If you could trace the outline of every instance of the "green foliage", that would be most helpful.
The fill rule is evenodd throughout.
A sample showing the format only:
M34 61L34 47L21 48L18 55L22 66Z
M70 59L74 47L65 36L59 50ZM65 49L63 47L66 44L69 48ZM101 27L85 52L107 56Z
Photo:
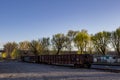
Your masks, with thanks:
M86 52L87 45L90 39L89 34L85 31L81 31L80 33L79 31L74 39L75 45L78 49L80 51L77 53L83 54L84 50Z
M10 56L13 50L18 48L18 44L15 42L9 42L4 45L4 49L7 55L7 58L11 58L11 56Z
M3 52L4 53L0 53L3 55L0 56L4 59L8 58L7 57L7 53Z
M56 48L57 50L57 54L56 52L57 56L61 50L66 47L66 46L68 39L64 34L56 34L54 35L53 36L52 40L52 44L55 50Z
M75 37L78 32L78 31L69 30L67 34L68 41L67 42L67 47L68 51L72 52L71 51L73 47L72 46L72 45Z
M98 52L99 53L105 55L107 51L108 45L110 42L110 32L102 31L104 32L99 32L93 36L92 35L92 40L95 47Z
M113 46L116 51L117 51L118 55L120 55L120 27L115 30L117 31L110 32L112 33L104 31L96 33L96 34L90 36L87 32L86 30L77 31L69 30L67 34L65 35L60 33L53 35L53 36L51 40L51 42L50 42L50 38L46 38L44 37L38 40L32 40L31 42L27 41L20 42L19 45L15 42L9 42L4 45L5 54L4 52L2 55L2 57L5 58L10 58L12 57L13 59L16 58L17 54L17 50L22 50L27 52L31 54L32 51L36 56L43 54L50 54L48 53L52 54L56 52L56 54L60 54L60 51L65 50L67 50L71 52L74 47L73 45L75 45L75 48L76 46L78 50L78 54L89 53L93 53L93 50L98 52L99 53L104 55L106 54L109 47L108 44L109 46L112 42L112 48ZM51 48L51 44L49 43L52 43L52 47ZM50 51L48 50L53 49Z
M32 51L35 56L37 56L41 54L42 48L39 40L33 40L32 42L31 40L29 47L30 47L30 51Z
M116 31L112 32L111 35L111 39L112 45L117 52L120 57L120 26L117 30L116 28Z
M95 50L94 47L92 40L92 34L89 39L90 39L88 43L87 49L87 53L90 54L92 54L94 51Z
M21 50L29 50L30 49L29 44L30 46L30 42L28 41L22 41L24 42L20 42L18 47L20 51Z
M14 59L18 59L20 54L18 50L16 49L14 49L11 54L11 58Z
M50 42L50 38L47 38L43 37L43 38L39 40L39 41L41 45L41 53L44 54L49 54L49 50Z

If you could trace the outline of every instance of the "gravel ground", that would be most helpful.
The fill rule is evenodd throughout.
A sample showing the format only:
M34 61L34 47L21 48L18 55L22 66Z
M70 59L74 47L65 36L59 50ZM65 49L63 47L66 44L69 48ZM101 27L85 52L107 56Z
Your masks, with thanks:
M0 62L0 80L120 80L120 73L114 73L101 71L90 69L76 69L68 67L56 66L52 65L36 64L30 63L14 62Z

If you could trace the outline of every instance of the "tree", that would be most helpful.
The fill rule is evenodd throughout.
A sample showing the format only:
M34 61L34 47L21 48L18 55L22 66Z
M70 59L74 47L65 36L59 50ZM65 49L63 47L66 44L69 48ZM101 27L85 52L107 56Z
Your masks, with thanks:
M71 53L72 47L73 49L72 45L75 37L78 32L78 31L69 30L67 34L68 42L67 40L68 45L67 43L67 48Z
M30 46L30 51L32 51L35 56L36 56L40 55L41 51L42 50L41 45L39 41L40 40L32 40L30 43L29 48Z
M120 57L120 26L117 30L116 28L116 31L112 32L111 35L111 39L112 45Z
M24 42L20 42L18 47L20 51L21 50L29 50L30 48L29 44L30 46L30 42L28 41L22 41Z
M57 54L56 52L57 56L61 50L66 47L67 40L68 40L66 36L63 34L55 34L54 36L53 34L52 43L53 46L56 50L57 48Z
M14 49L11 54L11 58L14 59L18 59L20 56L19 51L16 49Z
M4 45L4 49L7 55L7 58L11 58L11 56L10 56L13 50L18 48L18 44L15 42L9 42Z
M39 40L40 44L41 44L42 52L45 54L49 54L49 50L50 42L50 38L47 38L43 37L43 38Z
M89 40L87 48L87 52L90 54L92 54L94 50L94 46L92 40L92 34L89 38Z
M89 33L88 35L87 31L83 30L82 31L77 33L76 37L74 39L75 46L77 47L79 52L81 53L79 54L83 54L84 50L86 52L88 41L89 43Z
M92 37L92 41L95 47L98 52L99 53L103 55L105 55L107 51L108 45L110 42L110 32L102 31L104 32L99 32L93 36Z

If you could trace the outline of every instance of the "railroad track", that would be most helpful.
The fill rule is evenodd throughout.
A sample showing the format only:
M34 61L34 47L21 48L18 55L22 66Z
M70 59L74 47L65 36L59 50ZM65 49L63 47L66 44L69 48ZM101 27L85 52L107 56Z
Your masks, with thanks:
M116 69L106 68L96 68L98 67L94 68L96 67L91 67L90 69L100 70L108 72L120 73L120 70ZM52 65L65 67L74 68L80 68L78 67L74 67L74 65L62 65L58 64L54 64ZM88 69L88 68L87 67L87 69Z
M109 72L120 73L120 70L115 69L111 69L107 68L109 69L103 68L90 68L93 69L100 70Z
M111 72L120 73L120 66L116 66L108 65L98 65L92 64L92 67L90 68L94 69L106 71Z
M111 68L97 68L97 67L96 68L94 67L89 68L89 69L101 70L101 71L106 71L106 72L114 72L114 73L120 73L120 70L117 69L111 69ZM60 64L52 64L56 66L69 67L69 68L80 68L80 67L74 67L74 65L60 65ZM87 69L88 69L88 68Z

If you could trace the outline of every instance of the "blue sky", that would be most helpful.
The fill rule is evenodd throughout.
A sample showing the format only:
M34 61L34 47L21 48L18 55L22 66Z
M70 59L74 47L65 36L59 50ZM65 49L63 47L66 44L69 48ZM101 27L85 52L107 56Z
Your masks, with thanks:
M55 34L58 33L67 33L68 30L76 30L87 29L90 34L93 33L93 34L97 32L105 30L106 31L112 31L119 27L120 25L120 0L0 0L0 45L9 41L14 41L18 42L26 40L32 41L31 40L40 38L45 37L50 37Z

